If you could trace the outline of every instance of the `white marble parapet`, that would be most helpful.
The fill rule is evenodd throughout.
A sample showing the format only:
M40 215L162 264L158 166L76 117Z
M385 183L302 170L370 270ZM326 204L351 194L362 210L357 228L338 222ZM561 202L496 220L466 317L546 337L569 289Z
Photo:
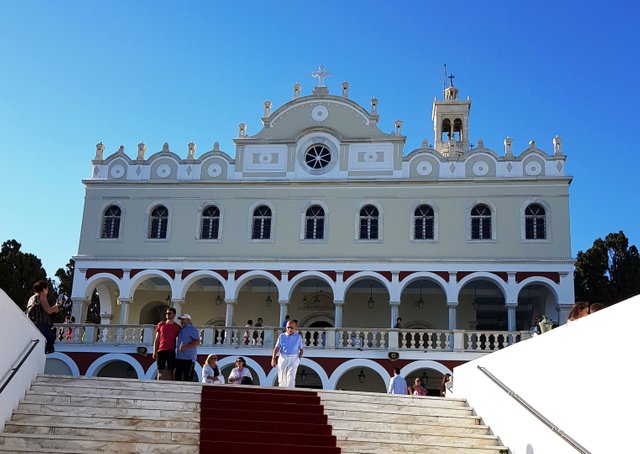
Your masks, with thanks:
M332 350L385 351L395 350L406 351L459 352L475 352L486 353L498 350L531 337L530 331L505 331L413 329L357 328L308 328L302 327L297 330L302 336L305 350ZM151 353L153 325L123 325L63 324L55 326L58 330L58 344L80 345L89 350L97 346L145 346ZM239 348L272 350L278 336L282 331L280 327L253 327L249 329L242 327L205 326L200 328L202 347L221 349L230 348Z

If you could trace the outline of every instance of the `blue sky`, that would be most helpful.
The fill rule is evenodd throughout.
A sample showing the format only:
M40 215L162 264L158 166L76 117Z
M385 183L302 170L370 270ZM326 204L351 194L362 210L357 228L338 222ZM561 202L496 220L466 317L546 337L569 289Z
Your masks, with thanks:
M181 156L186 156L187 143L194 140L201 155L219 141L222 150L234 156L233 141L240 121L247 123L249 135L259 132L264 100L271 99L275 108L291 98L293 82L301 82L303 95L310 93L315 81L309 74L323 63L333 76L326 81L331 93L339 93L341 81L349 81L351 98L367 107L372 96L379 98L380 127L390 133L395 119L403 119L407 153L418 147L425 137L432 143L431 102L442 93L442 63L454 74L462 97L471 96L470 141L484 139L485 145L501 153L504 136L512 136L516 154L525 149L532 138L549 153L554 134L562 136L568 174L575 178L571 186L572 253L589 248L595 238L623 229L632 244L640 245L638 186L640 166L636 132L640 127L638 3L631 1L536 2L322 1L313 2L277 1L64 1L0 0L0 191L3 209L0 219L0 241L15 239L41 259L50 276L77 252L84 193L81 179L89 177L96 142L104 142L107 156L122 144L133 158L140 140L147 144L147 155L160 150L164 141Z

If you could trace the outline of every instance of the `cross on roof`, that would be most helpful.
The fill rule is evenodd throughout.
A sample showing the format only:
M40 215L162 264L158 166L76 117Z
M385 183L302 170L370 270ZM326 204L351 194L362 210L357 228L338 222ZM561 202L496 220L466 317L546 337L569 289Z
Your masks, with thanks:
M453 86L453 80L455 77L455 75L451 74L447 76L450 80L450 86L454 87Z
M316 71L312 73L312 77L313 77L318 79L318 83L317 87L325 87L324 80L326 77L330 77L331 73L327 71L325 71L324 65L320 65L318 71Z

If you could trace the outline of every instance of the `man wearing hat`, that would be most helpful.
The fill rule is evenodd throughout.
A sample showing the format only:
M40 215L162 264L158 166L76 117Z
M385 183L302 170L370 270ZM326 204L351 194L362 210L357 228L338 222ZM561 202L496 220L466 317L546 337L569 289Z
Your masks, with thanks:
M190 314L185 313L178 317L182 325L180 332L178 333L176 359L175 378L176 381L192 381L195 362L197 359L197 348L200 343L200 336L198 330L192 325Z

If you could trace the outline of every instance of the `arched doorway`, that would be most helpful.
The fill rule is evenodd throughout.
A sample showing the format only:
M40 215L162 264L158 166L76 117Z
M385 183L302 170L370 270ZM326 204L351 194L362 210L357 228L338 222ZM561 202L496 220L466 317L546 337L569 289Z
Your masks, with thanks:
M165 316L166 310L169 306L166 303L158 301L152 301L143 306L140 312L139 321L140 324L151 324L156 325L161 321L165 320Z
M553 320L559 320L559 316L557 308L557 302L553 293L546 285L538 283L530 283L521 289L518 295L518 304L516 310L516 330L537 330L537 323L541 320L542 315L546 315Z
M457 328L468 330L505 331L508 329L508 324L507 309L505 303L505 298L501 289L493 281L480 277L467 283L461 290L458 298L459 302L457 309Z

